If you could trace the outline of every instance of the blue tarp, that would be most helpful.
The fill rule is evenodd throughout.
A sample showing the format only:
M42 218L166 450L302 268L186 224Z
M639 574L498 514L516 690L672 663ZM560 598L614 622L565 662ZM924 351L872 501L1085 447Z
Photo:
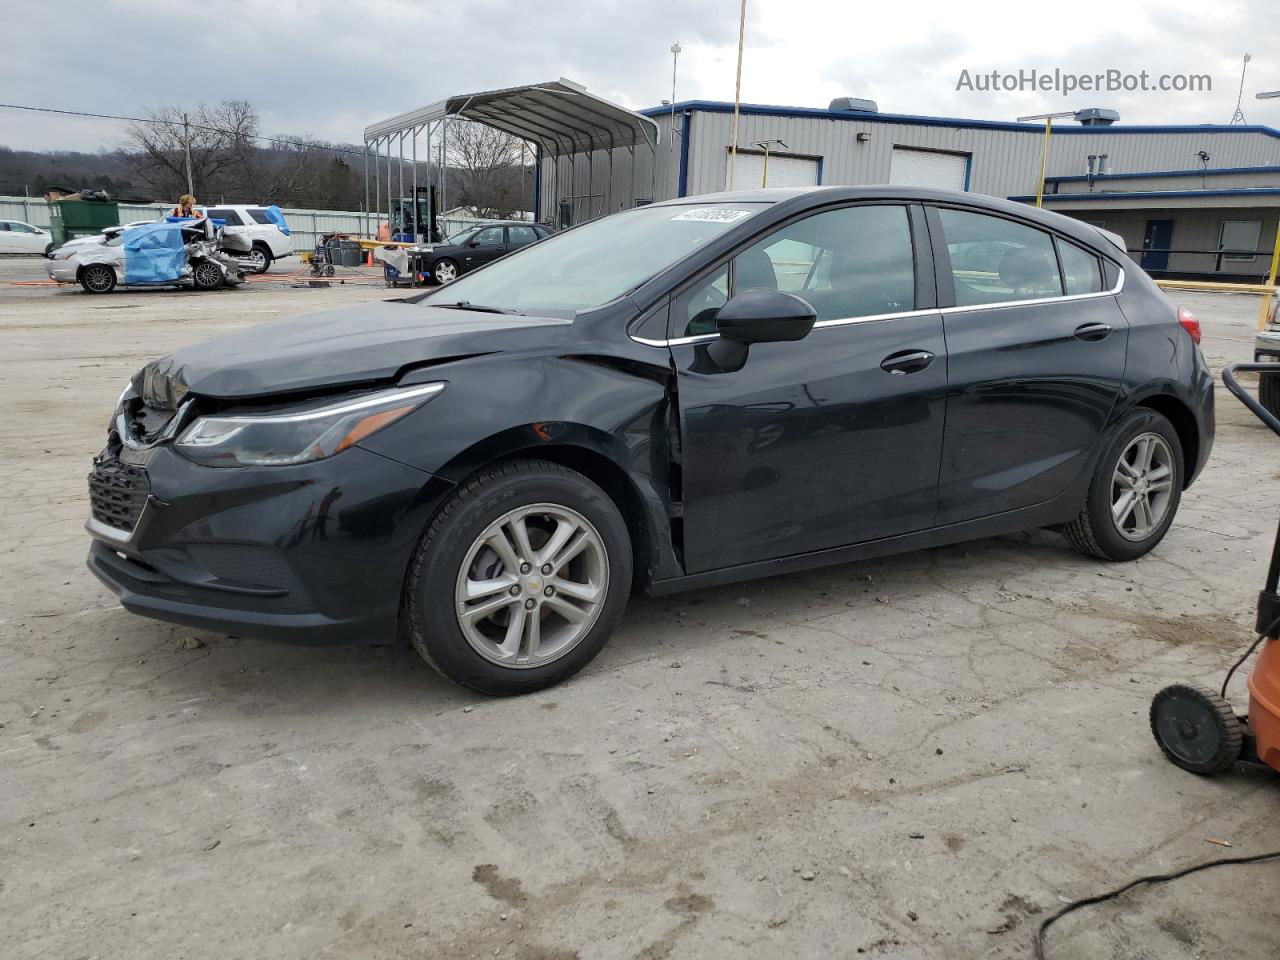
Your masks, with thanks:
M289 236L290 231L283 214L280 208L275 205L270 205L265 208L266 214L279 228L284 235Z
M182 235L183 222L172 223L158 222L141 225L127 229L124 234L125 268L124 284L166 283L179 279L188 262Z

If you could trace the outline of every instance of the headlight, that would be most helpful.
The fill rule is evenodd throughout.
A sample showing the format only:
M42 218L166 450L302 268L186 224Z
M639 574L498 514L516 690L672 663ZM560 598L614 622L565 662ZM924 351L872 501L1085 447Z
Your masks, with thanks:
M288 465L320 460L334 455L408 414L444 388L445 383L437 382L407 388L386 390L320 406L296 407L268 414L202 417L193 422L175 443L175 448L187 458L206 466Z

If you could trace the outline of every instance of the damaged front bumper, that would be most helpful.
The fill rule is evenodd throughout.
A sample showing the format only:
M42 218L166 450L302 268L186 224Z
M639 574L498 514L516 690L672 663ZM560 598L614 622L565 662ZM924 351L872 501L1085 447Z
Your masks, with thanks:
M327 460L297 466L223 469L198 466L163 444L147 450L121 449L98 459L90 478L92 514L85 527L93 539L88 556L88 568L118 596L123 607L140 615L231 635L298 642L387 642L395 637L405 572L425 524L452 484L357 446Z

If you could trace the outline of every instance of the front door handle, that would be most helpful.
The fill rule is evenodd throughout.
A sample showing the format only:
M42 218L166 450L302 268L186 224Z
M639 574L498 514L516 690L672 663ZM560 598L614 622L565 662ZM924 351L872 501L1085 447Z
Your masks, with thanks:
M1084 324L1078 327L1074 332L1075 338L1087 342L1093 342L1103 340L1110 334L1112 327L1105 323L1098 322Z
M894 375L905 375L922 371L930 365L935 355L930 352L922 350L908 350L894 353L882 360L881 367L885 371Z

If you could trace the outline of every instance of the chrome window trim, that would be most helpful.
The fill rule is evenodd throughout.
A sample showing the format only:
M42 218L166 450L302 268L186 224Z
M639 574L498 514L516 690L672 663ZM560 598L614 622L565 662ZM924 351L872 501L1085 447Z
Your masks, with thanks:
M1088 293L982 304L932 308L847 318L836 318L814 322L814 329L837 327L933 314L949 315L1049 303L1068 302L1115 296L1121 293L1124 287L1126 271L1117 265L1118 275L1116 284L1111 289ZM709 342L719 338L719 334L712 333L659 340L629 335L632 340L642 345L654 347L670 347Z

